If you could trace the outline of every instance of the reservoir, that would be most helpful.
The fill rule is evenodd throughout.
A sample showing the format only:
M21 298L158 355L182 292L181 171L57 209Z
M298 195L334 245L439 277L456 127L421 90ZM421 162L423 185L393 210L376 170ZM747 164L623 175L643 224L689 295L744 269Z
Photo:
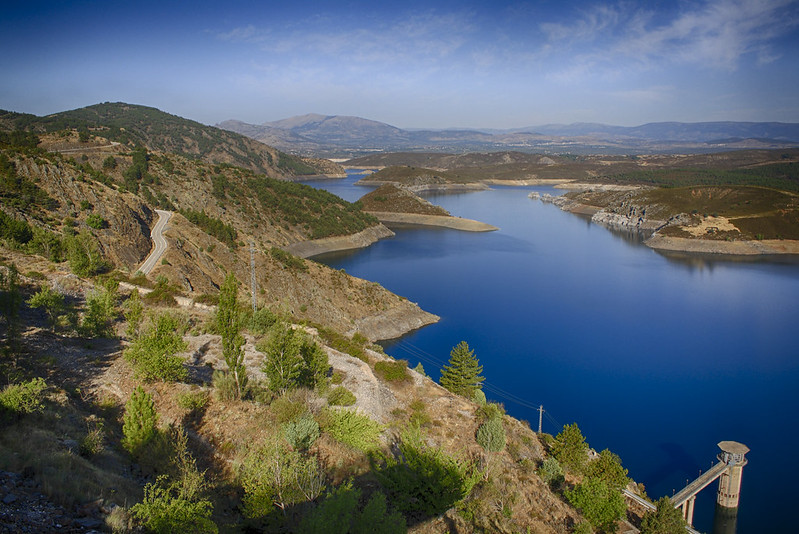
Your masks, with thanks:
M543 187L494 187L491 191L425 196L456 215L496 225L501 230L482 234L418 227L394 229L397 235L359 251L321 256L314 259L380 284L442 317L440 322L384 344L387 353L414 366L420 362L435 380L452 347L465 339L484 367L487 398L503 403L510 414L538 428L538 405L544 405L543 431L556 435L564 424L577 422L592 449L617 452L632 478L645 485L649 497L670 496L716 463L718 441L737 440L751 448L744 472L737 526L738 533L792 531L795 520L793 479L799 475L795 454L799 438L799 263L787 259L776 262L667 257L644 246L638 236L614 232L527 196L531 190L560 195L560 190ZM694 526L702 532L712 533L716 486L714 482L697 497ZM360 175L345 179L312 183L353 202L370 189L351 185Z

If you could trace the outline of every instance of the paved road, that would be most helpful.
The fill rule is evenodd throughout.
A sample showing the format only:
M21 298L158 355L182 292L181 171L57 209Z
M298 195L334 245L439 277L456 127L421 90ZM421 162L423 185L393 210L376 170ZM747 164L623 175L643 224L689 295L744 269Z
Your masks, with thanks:
M155 247L138 270L146 275L150 273L166 250L167 246L167 242L163 235L167 223L173 212L162 210L154 210L159 214L159 219L156 223L151 232L151 237Z

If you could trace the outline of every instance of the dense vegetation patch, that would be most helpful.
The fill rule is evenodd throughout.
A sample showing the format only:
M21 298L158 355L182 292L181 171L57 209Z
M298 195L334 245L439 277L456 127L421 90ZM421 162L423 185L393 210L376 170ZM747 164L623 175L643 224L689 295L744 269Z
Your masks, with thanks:
M43 190L25 177L18 175L15 164L4 153L0 153L0 203L20 210L27 211L34 209L54 209L58 203Z
M758 186L790 191L799 191L799 163L775 163L752 168L736 169L732 170L708 168L689 168L637 170L623 173L602 176L599 180L617 183L628 183L654 185L664 187L677 187L707 185L719 185Z
M231 248L235 248L238 235L236 229L231 225L226 224L220 220L207 215L204 210L199 211L191 209L182 209L178 212L192 223L196 225L208 234L226 244Z
M254 193L265 213L270 214L274 223L281 223L302 228L308 237L315 239L333 236L354 234L379 223L376 218L363 212L359 203L350 203L326 191L305 185L263 177L248 179L247 184Z

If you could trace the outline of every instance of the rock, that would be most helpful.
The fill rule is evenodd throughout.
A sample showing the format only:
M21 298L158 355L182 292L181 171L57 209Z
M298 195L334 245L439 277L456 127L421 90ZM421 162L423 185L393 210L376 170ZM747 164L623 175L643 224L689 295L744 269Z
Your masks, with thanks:
M5 504L9 504L13 503L17 501L17 497L14 493L9 493L4 497L2 502Z

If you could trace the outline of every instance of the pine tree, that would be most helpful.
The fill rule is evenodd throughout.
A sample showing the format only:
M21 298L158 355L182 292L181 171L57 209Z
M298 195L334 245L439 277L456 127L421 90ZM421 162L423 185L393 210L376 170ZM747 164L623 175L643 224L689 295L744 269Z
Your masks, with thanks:
M247 377L244 361L244 355L242 347L244 343L244 339L240 332L241 325L238 304L238 284L234 275L230 272L226 277L220 291L217 315L217 326L222 339L222 352L230 374L234 381L236 389L236 398L242 398L246 387Z
M673 504L668 497L663 497L656 502L656 510L648 513L644 515L641 526L641 534L680 534L686 531L686 524L682 517L681 512L673 506Z
M476 390L481 389L481 384L485 379L481 374L483 369L473 352L465 341L461 341L458 345L453 348L450 354L449 365L444 366L441 373L441 377L439 381L440 385L452 392L463 396L467 398L471 398Z
M140 451L142 447L156 436L158 416L152 396L144 391L142 387L138 385L125 407L125 413L123 417L123 431L124 437L122 441L123 446L130 452L135 455Z

